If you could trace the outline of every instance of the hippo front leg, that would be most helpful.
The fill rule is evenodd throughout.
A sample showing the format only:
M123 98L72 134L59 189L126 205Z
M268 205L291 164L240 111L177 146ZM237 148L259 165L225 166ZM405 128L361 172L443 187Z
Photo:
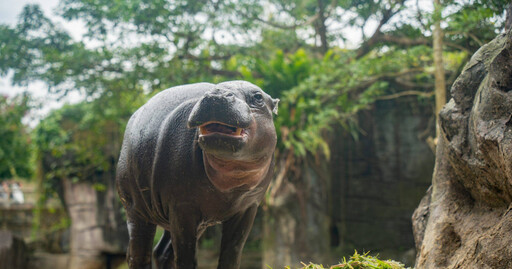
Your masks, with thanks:
M151 257L153 240L155 233L156 229L156 225L147 222L143 220L128 217L127 226L128 224L129 240L129 244L127 254L127 262L130 269L151 269Z
M238 269L240 266L242 251L245 243L251 230L257 211L257 204L249 208L244 212L239 213L223 223L221 246L221 251L218 265L218 269Z
M189 212L177 215L181 216L171 221L170 235L172 240L172 248L174 251L174 267L170 268L183 269L197 269L197 259L196 254L197 240L199 236L198 229L198 221L194 218L199 214L194 214Z

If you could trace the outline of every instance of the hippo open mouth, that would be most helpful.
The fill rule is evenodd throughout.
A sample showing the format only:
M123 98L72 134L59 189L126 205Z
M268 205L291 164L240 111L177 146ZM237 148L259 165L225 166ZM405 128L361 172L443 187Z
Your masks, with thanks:
M216 133L226 135L238 137L242 137L245 133L245 129L228 125L223 123L217 122L208 122L199 126L199 130L200 136L204 136Z

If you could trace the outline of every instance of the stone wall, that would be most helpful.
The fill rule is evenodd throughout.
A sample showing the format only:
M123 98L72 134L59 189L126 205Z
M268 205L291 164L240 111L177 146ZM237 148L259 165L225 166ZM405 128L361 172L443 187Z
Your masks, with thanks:
M295 173L295 177L288 174L278 190L276 196L269 199L264 207L263 268L267 264L274 268L280 268L284 266L299 267L301 261L307 263L311 261L327 264L334 264L340 261L341 257L352 255L356 248L359 252L368 251L375 255L379 253L381 258L391 258L407 262L411 266L414 262L414 240L411 225L411 217L416 206L423 196L430 184L434 162L434 154L426 142L427 137L434 134L433 113L427 101L420 103L415 96L393 100L376 102L374 109L359 113L359 135L357 139L340 128L336 130L330 142L332 155L329 163L311 157L307 159Z
M106 186L98 187L88 182L80 182L74 183L70 180L63 179L62 184L64 207L60 206L52 207L48 206L36 209L33 203L18 204L10 203L0 204L0 232L5 231L21 242L27 243L27 248L15 250L19 252L23 250L22 256L28 261L28 268L82 269L94 269L115 268L115 265L125 260L125 253L128 237L126 225L121 214L120 204L116 196L113 177L109 174L99 174L105 177ZM9 267L2 267L0 262L0 268L11 268ZM58 201L52 201L53 205ZM13 251L9 249L9 254Z
M331 167L332 186L330 190L331 202L331 246L337 249L342 256L352 254L355 248L359 251L370 251L375 254L380 253L380 257L398 259L410 264L414 262L410 250L415 249L410 217L430 184L434 163L434 154L426 142L426 138L433 133L433 114L430 106L417 102L416 96L394 100L377 102L373 110L359 114L361 133L357 139L342 131L333 142L333 153Z
M119 255L124 261L124 254L126 250L128 239L127 227L121 213L122 211L120 203L117 199L115 191L113 176L109 173L99 175L104 177L102 182L107 182L105 186L99 189L89 182L78 182L74 183L70 180L66 179L62 179L62 184L65 204L71 220L71 231L69 268L78 269L101 269L110 266L109 257L116 257L116 261Z
M59 253L65 252L69 250L69 229L66 224L67 215L63 208L59 207L45 207L38 210L39 218L37 230L34 229L36 214L35 208L33 204L14 204L8 205L4 204L0 206L0 230L9 231L14 236L30 244L31 247L50 252Z
M25 269L26 267L27 256L26 247L22 239L12 234L11 232L7 231L0 230L0 268L8 268Z

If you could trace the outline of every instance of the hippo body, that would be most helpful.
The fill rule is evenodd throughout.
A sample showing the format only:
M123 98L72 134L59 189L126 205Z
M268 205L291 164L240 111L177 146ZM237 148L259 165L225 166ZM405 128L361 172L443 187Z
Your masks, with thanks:
M156 224L166 230L153 252L157 268L196 268L196 244L203 231L209 226L222 223L223 227L218 269L239 268L243 246L252 227L257 208L263 197L272 177L276 136L271 113L277 109L277 99L273 99L256 86L244 81L232 81L218 84L200 83L174 87L157 94L132 115L128 123L118 164L116 180L119 194L126 211L130 240L127 256L129 268L151 268L151 250Z

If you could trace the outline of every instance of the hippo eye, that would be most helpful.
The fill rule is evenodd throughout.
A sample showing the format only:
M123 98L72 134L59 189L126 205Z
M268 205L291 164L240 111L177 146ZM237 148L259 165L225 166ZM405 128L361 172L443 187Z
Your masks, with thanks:
M258 92L254 92L251 98L251 106L256 108L260 108L264 106L265 103L263 94Z
M254 96L254 97L257 102L261 102L263 99L263 95L259 93L256 93Z

